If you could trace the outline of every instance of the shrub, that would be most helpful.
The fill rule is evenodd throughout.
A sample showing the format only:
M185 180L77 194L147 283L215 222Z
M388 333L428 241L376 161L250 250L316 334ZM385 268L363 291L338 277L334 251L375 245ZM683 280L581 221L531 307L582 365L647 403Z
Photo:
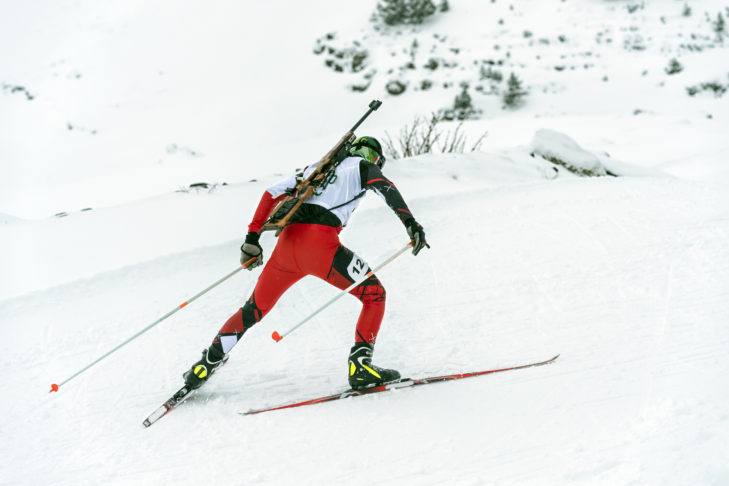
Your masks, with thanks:
M336 39L336 34L329 33L317 39L313 50L314 54L319 55L324 54L325 59L324 64L336 72L349 72L356 73L361 71L366 68L368 63L369 53L358 41L354 41L348 44L340 42Z
M457 120L461 120L461 121L472 118L476 118L480 111L474 108L472 104L472 99L468 91L468 83L462 83L462 91L455 97L453 107L449 109L440 110L439 117L444 120L450 121Z
M406 9L405 4L405 0L383 0L378 3L376 9L379 16L386 25L395 25L405 23L405 15Z
M717 19L712 24L714 32L715 32L720 39L722 35L725 31L725 21L720 11L717 16Z
M492 69L492 66L484 66L482 65L480 69L480 79L483 80L489 79L498 83L503 80L503 75L500 71Z
M456 97L454 101L454 109L457 110L463 111L472 109L472 100L468 92L468 85L464 84L462 87L462 92L458 95Z
M713 92L714 96L718 98L722 96L726 92L728 87L721 84L721 83L714 81L706 82L699 85L689 86L686 89L689 96L694 96L699 93L705 91L709 91Z
M676 58L672 58L669 62L667 67L665 68L665 72L669 75L677 74L683 70L683 66L680 64Z
M523 89L521 80L512 72L509 77L507 83L507 89L503 96L503 100L505 107L511 108L515 108L519 106L524 98L528 93L527 91Z
M435 13L436 11L436 7L431 0L410 0L408 3L408 9L407 16L409 19L409 23L416 24L422 23L425 18Z
M396 80L393 80L387 83L386 88L387 92L392 95L399 95L403 93L406 89L406 85L400 81Z
M397 141L398 148L386 131L384 140L386 152L394 159L398 159L428 153L465 153L466 141L466 135L461 131L462 122L457 125L453 132L443 130L440 124L445 120L441 114L432 113L430 118L422 117L416 117L411 125L405 125L400 131L400 135ZM488 133L484 132L470 148L471 152L478 150Z
M387 25L392 26L402 24L421 24L425 18L436 12L436 7L431 0L380 0L377 5L376 10L376 15Z
M2 91L12 94L16 93L20 93L24 95L28 101L34 100L35 96L30 93L25 87L17 85L13 85L2 83Z

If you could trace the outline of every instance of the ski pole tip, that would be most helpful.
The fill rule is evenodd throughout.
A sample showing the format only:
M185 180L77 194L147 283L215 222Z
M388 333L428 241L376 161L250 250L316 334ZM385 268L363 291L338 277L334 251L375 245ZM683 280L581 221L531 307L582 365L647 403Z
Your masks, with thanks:
M281 341L284 338L276 331L274 331L271 338L277 342Z
M55 392L58 392L59 388L59 386L55 383L51 385L51 391L50 389L49 393Z

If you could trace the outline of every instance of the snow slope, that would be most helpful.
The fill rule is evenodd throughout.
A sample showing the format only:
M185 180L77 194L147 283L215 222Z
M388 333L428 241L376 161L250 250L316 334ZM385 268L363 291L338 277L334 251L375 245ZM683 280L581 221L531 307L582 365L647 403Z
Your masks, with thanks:
M387 70L383 67L367 93L353 94L345 86L355 78L327 71L311 53L316 39L336 25L341 36L371 34L367 19L374 1L339 9L334 1L277 4L94 2L24 2L5 9L0 22L0 61L0 84L25 86L34 99L4 86L0 97L0 362L6 372L0 406L0 484L376 484L719 485L729 483L729 352L729 227L728 96L686 95L685 87L712 79L727 81L726 40L709 40L711 18L726 8L720 1L695 2L692 17L682 16L683 2L645 2L629 15L630 2L533 0L513 3L450 0L452 11L400 36L405 42L448 35L441 49L460 48L461 67L481 58L501 59L533 88L522 109L502 112L496 95L473 96L484 117L463 126L471 137L489 131L482 153L428 155L389 163L386 169L425 228L432 248L415 257L406 254L379 273L388 293L388 306L374 360L413 377L509 366L562 354L554 365L249 417L236 412L343 390L358 303L344 298L278 344L269 338L273 330L283 331L335 294L315 279L303 279L233 351L230 361L200 393L148 430L140 421L180 386L182 373L250 293L257 273L242 272L51 395L47 390L237 266L240 240L261 191L286 171L318 157L354 122L372 97L386 102L365 127L378 137L451 102L461 80L476 82L471 71L438 71L432 79L454 85L394 98L383 94ZM342 234L342 241L374 265L405 243L405 231L378 198L369 195ZM620 177L580 178L536 155L534 151L603 166ZM397 67L402 55L390 56L394 34L372 48L372 62ZM670 77L662 70L674 55L686 69ZM276 240L268 233L261 239L267 256ZM199 181L222 183L207 189L185 189ZM623 48L641 40L645 50ZM421 70L405 80L416 86Z
M423 222L433 248L416 257L405 256L380 273L388 291L388 309L376 353L378 361L413 376L498 367L563 354L552 366L246 418L235 413L249 408L328 393L345 386L346 353L352 339L357 305L352 298L338 303L278 345L268 337L273 330L282 330L334 294L314 279L298 283L234 351L231 361L200 394L148 430L139 421L180 384L180 374L250 291L255 275L239 275L50 397L45 387L89 362L235 266L238 240L162 257L2 302L0 309L4 330L3 365L14 372L6 378L2 415L2 482L9 484L137 484L217 482L237 484L629 484L722 484L729 477L725 447L729 422L726 412L729 332L724 324L729 313L729 207L726 194L710 185L668 177L564 178L547 181L534 172L530 180L499 182L500 167L482 166L483 186L475 188L476 172L469 173L471 187L412 199L411 207ZM403 242L404 233L388 209L376 204L357 213L342 240L373 263ZM469 160L441 156L412 163L461 169ZM321 299L300 300L314 289ZM273 243L271 235L264 237L267 253Z

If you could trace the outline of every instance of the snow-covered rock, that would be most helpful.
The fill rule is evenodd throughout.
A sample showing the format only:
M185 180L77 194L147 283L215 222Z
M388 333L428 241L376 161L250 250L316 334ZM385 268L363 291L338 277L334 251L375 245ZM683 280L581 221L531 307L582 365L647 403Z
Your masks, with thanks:
M535 134L529 146L531 152L580 176L605 176L609 173L596 155L582 148L573 139L566 135L550 129L540 129Z

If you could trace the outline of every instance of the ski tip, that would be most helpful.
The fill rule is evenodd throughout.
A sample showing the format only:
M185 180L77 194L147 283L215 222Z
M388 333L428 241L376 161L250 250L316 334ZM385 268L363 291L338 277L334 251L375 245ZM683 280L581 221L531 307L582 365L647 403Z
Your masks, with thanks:
M277 342L281 341L284 338L276 331L274 331L272 335L272 339Z
M51 385L51 391L50 389L49 393L55 392L58 392L59 388L59 386L55 383Z

